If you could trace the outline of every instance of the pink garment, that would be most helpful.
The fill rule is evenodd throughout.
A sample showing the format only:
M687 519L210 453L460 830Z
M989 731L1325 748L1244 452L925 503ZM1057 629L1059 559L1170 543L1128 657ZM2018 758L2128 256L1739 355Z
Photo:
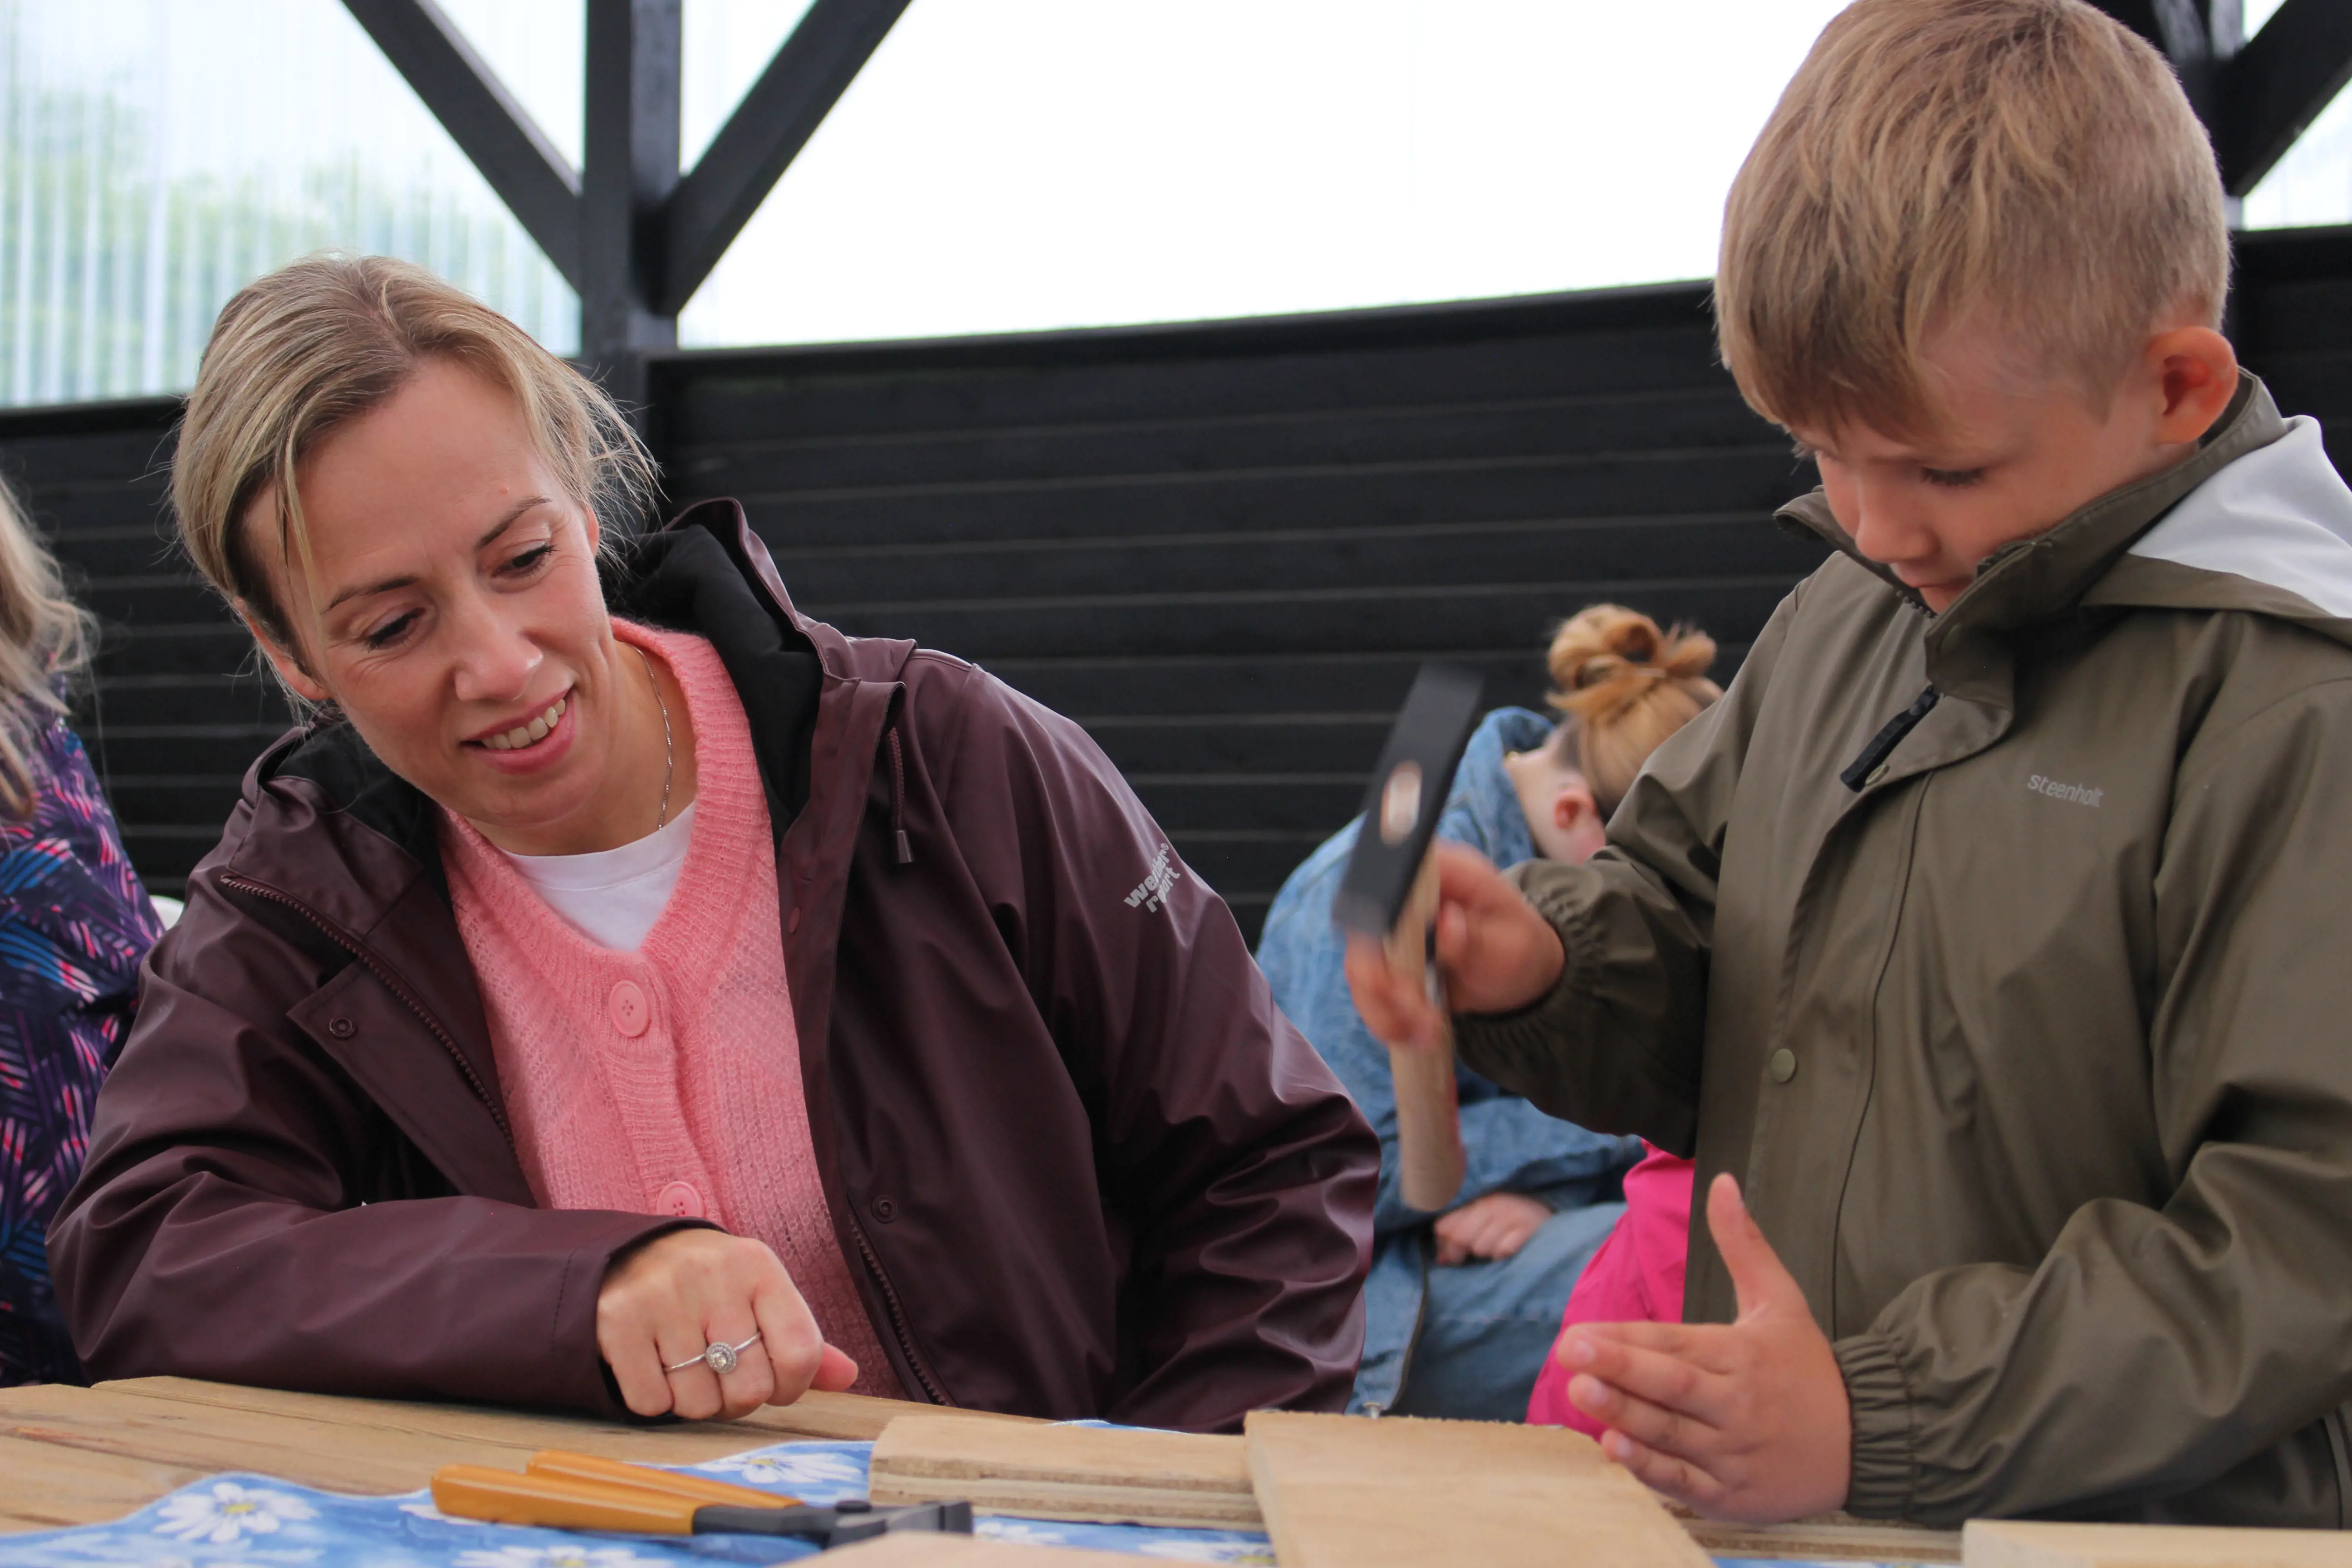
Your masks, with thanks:
M903 1397L839 1249L816 1168L782 952L771 826L747 720L726 669L707 640L648 630L614 619L614 635L663 660L684 690L695 738L698 784L690 847L673 894L635 952L599 947L554 912L494 847L459 816L444 812L440 835L457 925L477 974L522 1166L542 1206L706 1217L732 1233L764 1241L781 1258L828 1341L858 1362L857 1392Z
M1634 1321L1681 1321L1695 1172L1693 1162L1653 1149L1627 1173L1623 1184L1627 1208L1574 1286L1563 1317L1562 1336L1577 1324ZM1558 1360L1558 1339L1532 1390L1527 1419L1529 1424L1569 1426L1598 1437L1602 1427L1571 1404L1567 1392L1571 1374Z

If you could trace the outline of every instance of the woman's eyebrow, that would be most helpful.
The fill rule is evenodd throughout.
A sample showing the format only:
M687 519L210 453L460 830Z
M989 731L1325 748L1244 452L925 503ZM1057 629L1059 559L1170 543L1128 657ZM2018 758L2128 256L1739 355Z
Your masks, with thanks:
M331 611L348 600L392 591L415 584L419 580L415 574L404 574L366 584L346 587L333 595L321 612ZM475 549L484 549L494 542L521 517L535 508L551 503L549 497L531 496L517 502L505 512L498 522L478 540Z

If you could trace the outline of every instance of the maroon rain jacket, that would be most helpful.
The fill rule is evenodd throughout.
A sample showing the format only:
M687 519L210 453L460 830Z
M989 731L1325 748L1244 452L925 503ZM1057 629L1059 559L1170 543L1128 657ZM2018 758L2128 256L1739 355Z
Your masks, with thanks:
M853 638L799 616L735 502L713 501L635 545L606 586L615 612L710 638L745 704L774 823L785 956L818 1166L838 1242L894 1373L910 1397L1036 1415L1231 1430L1255 1407L1341 1408L1359 1355L1379 1149L1340 1087L1273 1004L1228 909L1185 865L1085 733L966 663L901 642ZM190 878L186 915L149 960L140 1016L99 1102L88 1165L49 1235L58 1287L81 1354L96 1377L167 1373L354 1395L473 1400L618 1414L594 1339L598 1287L617 1253L685 1222L616 1212L538 1210L517 1159L477 985L446 894L431 803L381 764L345 724L294 732L256 763L221 843Z

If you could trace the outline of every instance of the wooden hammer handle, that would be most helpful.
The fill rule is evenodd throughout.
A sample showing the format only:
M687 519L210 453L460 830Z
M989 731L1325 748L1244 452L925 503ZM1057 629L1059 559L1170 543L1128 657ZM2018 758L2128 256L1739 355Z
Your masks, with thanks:
M1391 973L1431 989L1442 1020L1439 1044L1433 1048L1388 1042L1397 1115L1401 1197L1406 1205L1427 1213L1449 1207L1465 1179L1465 1164L1459 1123L1453 1035L1442 992L1434 982L1428 952L1428 933L1438 905L1436 866L1433 858L1423 861L1400 918L1385 944Z

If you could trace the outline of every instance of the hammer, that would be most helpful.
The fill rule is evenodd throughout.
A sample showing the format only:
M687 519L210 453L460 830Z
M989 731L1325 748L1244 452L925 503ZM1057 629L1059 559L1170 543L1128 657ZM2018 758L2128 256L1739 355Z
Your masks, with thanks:
M1368 788L1359 835L1333 906L1334 922L1346 931L1380 938L1391 973L1424 984L1443 1018L1447 1011L1441 979L1433 961L1432 926L1437 910L1437 876L1431 851L1434 831L1478 715L1483 682L1476 674L1455 666L1430 662L1421 668L1390 734ZM1465 1174L1456 1097L1452 1033L1448 1025L1436 1050L1388 1042L1397 1108L1401 1196L1408 1205L1426 1213L1450 1205Z

